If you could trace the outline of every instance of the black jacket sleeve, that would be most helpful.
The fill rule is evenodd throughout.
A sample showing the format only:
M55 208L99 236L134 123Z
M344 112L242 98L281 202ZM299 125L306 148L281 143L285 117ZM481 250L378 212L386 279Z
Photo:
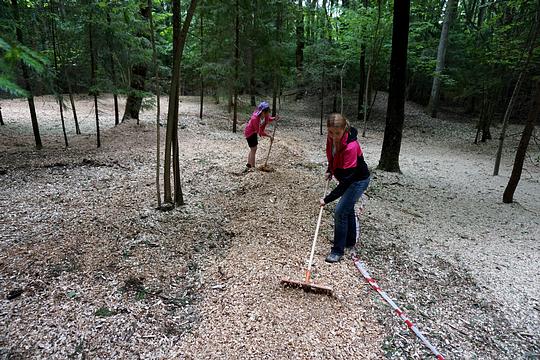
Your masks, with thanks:
M347 169L338 185L331 193L327 195L324 199L325 205L337 199L342 196L351 184L356 181L355 168L350 168L352 169Z

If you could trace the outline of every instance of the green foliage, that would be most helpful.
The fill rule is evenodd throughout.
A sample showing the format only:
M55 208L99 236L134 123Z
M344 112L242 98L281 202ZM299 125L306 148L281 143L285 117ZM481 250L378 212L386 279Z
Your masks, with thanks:
M13 96L27 96L27 92L18 85L16 83L13 79L16 75L15 69L17 64L21 62L30 69L39 74L43 73L47 62L46 58L34 51L20 44L11 44L1 37L0 38L0 91L3 91Z
M298 1L276 0L267 1L239 0L240 36L240 58L238 83L234 84L234 53L236 1L201 0L191 26L186 44L182 66L182 87L185 93L198 94L202 74L207 93L222 94L230 92L235 84L242 93L249 93L251 77L255 82L255 91L259 97L270 95L276 77L284 88L296 87L296 21L303 15L304 40L303 77L306 89L314 93L320 90L323 70L325 74L325 87L335 92L342 74L345 88L356 92L361 74L359 68L361 47L365 49L366 66L371 67L371 78L376 89L386 91L391 47L392 1L356 1L349 1L349 8L343 8L340 2L326 1L327 9L322 8L322 2L304 1L300 11ZM32 2L20 0L20 27L23 31L24 46L16 41L14 22L10 2L0 1L0 90L14 96L27 95L19 83L21 62L31 70L33 84L47 92L67 91L68 82L77 92L135 94L148 98L153 85L141 92L129 88L133 67L143 63L151 67L152 56L148 33L149 25L144 15L145 1L96 0L78 1L73 0ZM492 94L511 86L523 64L527 44L534 22L537 0L509 0L502 2L488 2L481 12L476 0L460 0L450 32L445 68L441 76L443 98L455 101ZM412 2L411 10L408 62L408 89L410 97L421 102L427 102L434 73L443 12L441 0L420 0ZM155 2L152 8L162 89L168 90L172 64L172 23L171 5L167 2ZM90 80L89 30L91 25L97 65L97 81L93 85ZM51 30L56 29L58 71L53 71L54 55ZM540 49L536 49L530 69L540 69ZM200 33L201 16L203 20L203 37ZM145 101L144 106L153 106L151 102ZM153 71L149 71L148 78L154 77Z

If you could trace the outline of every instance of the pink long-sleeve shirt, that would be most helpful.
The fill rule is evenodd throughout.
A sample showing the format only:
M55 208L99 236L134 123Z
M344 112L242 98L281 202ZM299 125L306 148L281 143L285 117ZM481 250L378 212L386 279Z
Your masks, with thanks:
M266 126L275 119L268 114L263 117L262 118L262 114L257 114L257 111L252 113L249 121L244 130L244 135L246 139L254 134L258 134L260 136L271 136L265 132Z

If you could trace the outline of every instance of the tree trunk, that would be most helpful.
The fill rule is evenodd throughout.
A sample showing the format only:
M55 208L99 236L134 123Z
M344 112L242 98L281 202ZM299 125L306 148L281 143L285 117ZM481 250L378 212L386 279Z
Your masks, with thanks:
M111 72L112 77L113 89L114 108L115 118L115 126L119 125L119 111L118 104L117 87L117 83L115 66L114 61L113 50L109 41L108 43L109 47ZM112 30L110 13L106 14L108 24L110 29L109 37L113 38L115 36Z
M297 89L295 99L299 100L303 98L304 91L303 74L303 68L304 46L305 45L304 38L304 18L302 2L304 0L298 0L298 12L296 22L296 54L295 58L296 62L296 85Z
M1 108L2 109L0 105L0 127L1 125L5 125L5 124L3 120L2 112Z
M432 118L436 118L439 103L441 79L442 72L444 69L446 52L448 41L448 36L449 28L452 20L452 16L454 9L454 5L460 0L447 0L444 19L441 32L437 55L437 59L435 73L434 75L430 98L428 106L428 112Z
M480 30L483 24L486 6L485 5L485 0L480 0L478 15L477 24L477 28Z
M31 117L31 121L36 145L36 149L40 150L43 146L42 145L37 118L30 80L27 66L21 61L21 66L24 80L25 88L28 94L27 98ZM19 11L18 7L17 0L11 0L13 11L14 19L16 23L16 34L17 40L20 44L24 44L22 31L20 21Z
M82 134L81 133L77 116L76 108L74 99L71 84L71 82L68 78L67 83L68 81L68 87L70 102L73 114L76 130L76 134L78 135Z
M238 93L239 71L239 25L239 0L236 0L235 5L235 48L234 71L234 85L233 83L234 91L234 98L233 121L233 133L236 133L237 129L237 122L238 100Z
M58 55L57 47L59 48L56 37L56 29L55 20L54 16L51 16L51 31L53 51L53 58L55 73L55 82L56 88L55 90L57 101L59 105L60 114L63 133L66 148L69 147L65 124L64 113L64 106L62 94L62 90L60 86L58 63Z
M131 75L130 90L126 102L125 111L122 120L122 122L130 118L137 120L137 124L139 124L139 115L142 104L143 98L141 94L145 89L145 81L148 69L146 63L133 64ZM141 12L142 17L148 20L149 13L148 8L141 3L140 14ZM145 38L147 34L139 33L138 35Z
M148 0L148 7L150 10L149 14L150 32L152 48L152 58L155 75L155 84L157 100L156 127L156 193L158 208L161 208L160 181L160 113L160 95L159 72L159 68L157 60L157 52L155 44L154 28L153 15L153 7L152 0Z
M323 135L323 128L324 108L325 88L325 68L323 63L323 69L321 83L321 92L320 111L320 135Z
M407 55L409 24L410 0L403 0L394 3L393 16L392 47L390 69L389 94L387 109L386 123L380 161L379 162L378 168L386 171L395 172L400 172L399 161L399 156L401 144L404 115L406 76Z
M378 0L377 5L377 17L376 28L372 44L372 54L371 59L368 66L367 75L364 75L365 79L363 93L364 97L363 112L363 116L364 118L362 136L365 137L366 135L368 118L371 113L371 107L374 103L375 97L374 97L370 107L370 101L373 87L371 77L372 79L372 70L376 68L381 47L383 42L379 40L379 33L381 18L382 17L381 0ZM367 6L367 0L366 2L366 8Z
M281 63L276 63L278 64L274 64L273 75L273 89L272 112L272 116L275 116L277 112L277 100L279 88L281 73L280 75L281 69ZM276 22L276 36L278 44L281 46L281 36L283 19L282 16L282 6L281 2L278 7Z
M98 113L97 88L96 90L97 83L96 78L96 58L94 50L93 41L93 19L92 14L94 10L90 9L90 17L88 25L89 39L89 45L91 64L91 87L90 94L93 95L94 101L95 114L96 124L96 129L97 145L98 149L101 146L100 137L99 116Z
M69 67L63 71L66 83L68 87L69 97L72 111L74 120L76 133L77 135L81 134L81 133L78 121L75 103L73 95L72 87L70 77L71 79L71 73L70 75ZM62 0L59 0L59 7L60 21L65 21L65 8ZM62 43L68 48L64 48L63 51L59 51L64 54L69 53L69 48L66 44L67 41L59 41L59 50Z
M255 96L256 88L255 76L256 56L255 46L254 41L249 41L249 80L250 102L250 106L256 106L256 100ZM252 34L257 34L257 13L256 15L257 7L257 0L252 0L251 17L251 26Z
M540 81L536 81L536 92L534 97L534 101L529 112L528 117L516 154L512 173L503 195L503 203L512 203L514 194L518 184L519 183L528 146L534 127L540 113Z
M357 116L357 120L360 121L363 115L364 111L367 111L367 109L363 109L364 101L364 93L366 85L366 41L362 41L360 45L360 73L359 84L358 99ZM368 5L368 0L364 0L363 5L367 11Z
M540 20L540 0L537 9L537 13L533 31L529 40L527 57L519 75L511 97L504 115L501 133L499 139L499 144L496 156L493 175L496 176L499 174L499 170L504 142L505 135L511 114L525 74L527 72L533 52L536 46L536 40L538 35Z
M180 72L180 67L185 43L190 24L196 7L197 0L191 0L181 32L180 30L180 0L173 0L173 70L169 95L169 99L165 150L164 175L164 199L166 203L173 203L171 188L170 178L171 162L171 150L173 150L174 186L175 189L174 200L175 205L184 205L179 173L178 134L177 136L178 119Z
M204 28L203 19L204 15L201 7L200 22L200 35L201 57L200 80L200 109L199 116L201 120L203 118L204 96L204 78L202 69L203 65L204 57Z

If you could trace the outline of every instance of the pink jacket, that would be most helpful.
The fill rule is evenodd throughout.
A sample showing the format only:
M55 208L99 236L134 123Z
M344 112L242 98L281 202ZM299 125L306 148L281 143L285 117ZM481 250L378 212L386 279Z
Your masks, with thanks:
M251 116L249 121L246 126L244 130L244 135L246 139L254 134L258 134L260 136L271 136L265 132L265 127L276 118L269 116L271 115L267 115L263 118L260 118L260 115L258 115L256 110Z

